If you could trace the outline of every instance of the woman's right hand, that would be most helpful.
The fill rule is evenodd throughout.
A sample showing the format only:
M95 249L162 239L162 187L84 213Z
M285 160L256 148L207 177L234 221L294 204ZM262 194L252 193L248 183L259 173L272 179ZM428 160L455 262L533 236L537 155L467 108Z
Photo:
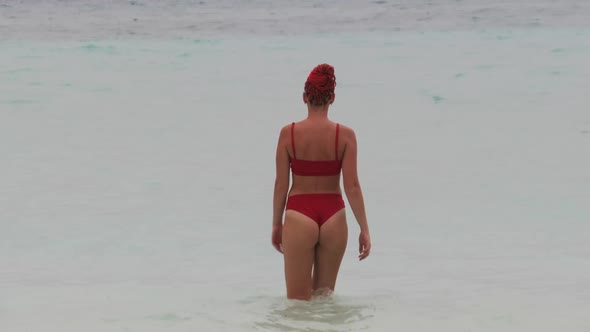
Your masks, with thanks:
M271 238L272 244L278 252L283 253L282 248L282 224L273 224L272 234Z
M359 260L362 260L369 256L371 247L371 244L370 235L368 231L361 231L360 235L359 236Z

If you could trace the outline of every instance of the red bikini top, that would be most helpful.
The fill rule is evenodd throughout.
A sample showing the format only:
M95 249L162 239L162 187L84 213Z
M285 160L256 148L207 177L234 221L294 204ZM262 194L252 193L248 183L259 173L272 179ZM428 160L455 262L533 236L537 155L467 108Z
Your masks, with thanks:
M338 146L339 124L336 124L336 132L335 155L336 159L332 160L306 160L296 159L296 153L294 141L294 127L295 123L292 123L291 130L291 141L293 153L293 157L291 160L291 167L293 174L301 176L330 176L339 175L342 167L342 161L338 159Z

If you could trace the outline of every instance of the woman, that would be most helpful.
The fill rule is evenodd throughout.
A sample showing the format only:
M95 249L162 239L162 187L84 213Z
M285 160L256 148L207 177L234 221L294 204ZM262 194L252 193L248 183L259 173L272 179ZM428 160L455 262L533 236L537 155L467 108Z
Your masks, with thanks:
M288 299L309 300L312 295L322 295L334 291L338 271L346 248L348 235L345 211L340 186L340 174L342 174L344 190L355 217L360 227L359 246L359 260L365 259L370 253L371 245L362 192L357 173L357 144L355 134L352 129L333 122L328 118L328 109L335 99L335 85L334 68L327 64L321 64L314 68L307 78L303 95L303 102L307 105L308 115L305 120L284 126L280 133L276 154L276 173L273 203L273 218L272 245L284 255L284 265L287 294ZM289 172L292 171L292 185L289 190ZM282 221L285 209L284 226Z

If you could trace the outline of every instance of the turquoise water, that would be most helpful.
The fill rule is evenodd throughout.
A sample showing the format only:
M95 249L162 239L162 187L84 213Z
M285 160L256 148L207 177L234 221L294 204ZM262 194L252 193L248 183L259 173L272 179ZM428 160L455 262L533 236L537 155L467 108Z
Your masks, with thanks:
M242 17L218 4L207 7L209 18L221 16L250 24L254 30L237 35L237 26L201 35L188 28L176 33L164 28L172 21L145 2L142 10L160 29L143 26L143 33L115 35L103 26L117 27L116 5L98 8L98 13L113 11L113 17L94 16L94 24L77 30L69 28L81 16L44 30L30 23L26 8L0 6L0 17L15 16L15 26L0 20L4 37L0 43L0 221L0 326L11 331L390 331L500 331L588 331L587 307L590 303L589 188L590 117L586 87L589 77L590 31L574 19L585 12L529 3L497 5L486 13L482 29L463 24L463 13L487 11L472 4L433 2L435 17L420 30L405 16L401 30L387 25L395 12L380 13L349 2L326 21L298 33L295 21L284 34L272 33L263 2L237 6L250 14ZM372 256L360 264L355 258L358 231L349 209L350 240L334 297L306 303L289 302L284 299L282 260L269 243L275 143L280 126L306 116L300 97L307 71L321 61L335 65L338 85L332 118L355 128L359 141L359 164L374 244ZM518 18L506 23L498 13L541 5L540 25L517 26ZM276 15L299 14L319 15L308 2L275 7ZM48 8L60 15L80 9L70 3ZM345 21L363 29L330 31L332 24ZM418 16L430 10L423 5L404 4ZM194 3L177 3L189 13L197 10ZM369 24L362 17L382 17ZM462 10L452 15L447 9L457 7Z

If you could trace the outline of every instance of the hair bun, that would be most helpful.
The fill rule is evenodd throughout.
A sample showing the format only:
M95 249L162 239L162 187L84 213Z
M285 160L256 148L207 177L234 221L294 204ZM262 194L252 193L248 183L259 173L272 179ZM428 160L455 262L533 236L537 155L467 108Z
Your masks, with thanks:
M312 72L314 72L316 74L327 76L335 80L334 69L334 67L328 64L324 64L321 64L315 67Z
M310 102L315 105L322 105L327 103L334 93L336 83L334 71L334 67L326 63L316 66L310 73L305 84L305 91Z

